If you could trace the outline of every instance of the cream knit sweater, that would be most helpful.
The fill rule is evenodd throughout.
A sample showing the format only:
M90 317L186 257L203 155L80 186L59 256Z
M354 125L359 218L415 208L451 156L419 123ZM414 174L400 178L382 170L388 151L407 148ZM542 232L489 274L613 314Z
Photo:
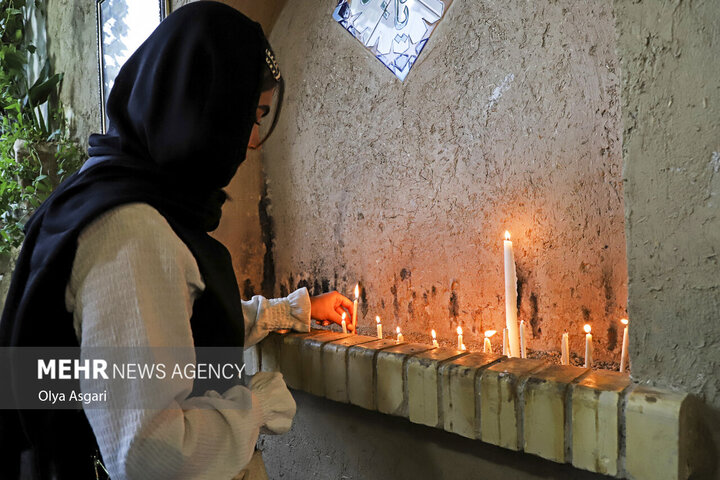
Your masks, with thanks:
M194 301L204 289L204 283L193 255L158 212L147 204L136 203L117 207L97 219L81 233L69 283L66 290L66 307L74 316L74 329L83 349L112 346L164 347L194 346L189 320ZM189 397L193 384L192 379L157 382L109 382L101 380L81 380L82 391L95 392L110 388L105 408L86 408L85 411L112 479L230 479L246 466L252 455L260 428L268 422L273 411L274 392L237 386L220 395L213 391L201 397ZM251 346L263 339L269 331L282 328L310 331L310 303L307 290L303 288L282 299L267 299L258 295L242 304L245 320L246 346ZM131 399L136 394L166 407L160 410L123 409L122 397Z

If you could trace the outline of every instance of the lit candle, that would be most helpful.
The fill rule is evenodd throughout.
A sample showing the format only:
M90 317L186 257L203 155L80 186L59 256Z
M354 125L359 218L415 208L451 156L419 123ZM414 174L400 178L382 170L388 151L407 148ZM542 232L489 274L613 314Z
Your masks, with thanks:
M509 356L509 352L508 333L508 329L506 328L504 329L503 330L503 355L508 356Z
M352 317L353 332L357 333L357 312L358 308L359 288L359 284L356 284L356 286L354 292L355 298L353 306Z
M625 325L623 335L622 347L620 365L620 372L624 372L627 365L628 365L629 361L628 342L629 342L628 333L628 319L621 319L621 322Z
M484 346L483 351L485 353L492 353L492 345L490 339L496 332L496 330L489 330L485 332Z
M520 341L521 358L527 358L526 355L525 332L524 325L525 327L524 321L521 321L519 325Z
M342 329L344 334L347 334L347 329L346 320L346 314L344 311L341 316L342 322L341 321Z
M376 316L377 332L377 337L378 339L382 339L383 338L382 329L382 325L380 321L380 317L378 316Z
M457 329L457 334L458 336L457 341L458 349L462 349L463 341L463 331L461 326L458 326Z
M512 244L510 240L510 233L505 231L504 250L505 293L506 327L508 331L507 336L509 347L508 356L515 357L520 357L520 352L517 313L517 282L516 269Z
M569 365L569 335L567 332L562 334L561 345L561 365Z
M433 328L431 331L432 340L432 344L435 348L439 347L439 345L436 338L436 332Z
M404 340L404 336L400 332L400 328L398 325L396 328L397 336L397 338L396 343L398 344L403 342Z
M592 360L593 350L592 339L591 328L589 324L587 324L583 327L586 333L585 359L585 368L591 368L592 366L593 358Z

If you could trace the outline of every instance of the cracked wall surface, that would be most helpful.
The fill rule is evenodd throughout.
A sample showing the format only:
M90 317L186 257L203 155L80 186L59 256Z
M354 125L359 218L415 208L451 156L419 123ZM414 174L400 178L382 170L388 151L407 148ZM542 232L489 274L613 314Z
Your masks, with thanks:
M465 329L466 344L479 345L482 331L504 325L503 231L513 234L519 281L520 319L528 323L529 349L559 350L561 333L571 331L571 348L582 356L582 324L592 323L598 360L619 360L621 337L619 319L626 315L627 282L621 168L620 70L615 52L615 18L611 2L472 2L455 0L403 84L330 17L334 2L301 0L286 4L270 37L288 85L279 127L266 145L264 159L274 225L274 257L278 295L307 284L315 293L334 287L350 296L356 280L362 284L360 327L373 327L375 314L382 316L388 332L400 324L405 332L427 335L433 327L441 338L451 339L458 324Z

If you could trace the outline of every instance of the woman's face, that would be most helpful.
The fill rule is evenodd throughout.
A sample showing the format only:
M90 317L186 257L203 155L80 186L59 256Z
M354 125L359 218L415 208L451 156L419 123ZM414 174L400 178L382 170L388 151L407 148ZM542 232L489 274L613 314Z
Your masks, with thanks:
M273 90L268 90L261 93L256 111L256 121L251 133L248 145L248 149L258 149L261 138L260 140L260 123L273 120L268 117L273 96Z

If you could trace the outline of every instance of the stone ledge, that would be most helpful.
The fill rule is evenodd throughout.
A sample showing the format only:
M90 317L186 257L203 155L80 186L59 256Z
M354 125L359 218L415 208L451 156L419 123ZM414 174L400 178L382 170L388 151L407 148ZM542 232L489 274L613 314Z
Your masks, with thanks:
M441 419L439 407L441 403L438 379L438 370L443 362L456 359L461 356L467 355L467 352L445 347L431 349L408 358L406 364L408 408L408 418L412 422L438 428L441 424Z
M441 401L440 405L443 420L443 429L470 438L478 438L477 411L479 396L476 391L476 379L479 372L501 359L507 358L496 354L472 353L454 360L444 363L438 371L438 380L441 393Z
M524 451L535 454L546 459L562 463L566 461L566 452L568 448L567 422L566 407L566 394L571 383L578 380L584 375L590 372L589 369L571 366L565 366L551 365L530 375L521 394L523 399L522 408L524 413L523 424L523 431Z
M541 360L508 358L503 361L486 369L479 380L480 404L481 408L480 423L480 437L482 441L513 450L522 450L522 405L518 393L522 391L530 373L548 366Z
M415 355L432 349L430 345L404 343L379 351L377 355L376 376L377 408L381 413L407 417L408 413L407 398L407 385L406 362Z
M521 450L561 463L572 463L575 467L620 478L684 480L692 477L694 463L703 462L690 420L697 422L696 398L686 394L631 386L628 374L548 364L539 360L510 358L493 354L471 353L419 344L396 344L395 340L315 330L304 334L271 335L258 345L245 351L246 373L250 375L258 371L281 371L288 386L336 401L407 418L412 422L438 428L513 450Z
M618 459L620 455L620 433L619 412L622 393L630 386L629 376L615 372L598 370L590 373L572 387L571 398L571 451L572 464L578 468L615 476L618 472Z

